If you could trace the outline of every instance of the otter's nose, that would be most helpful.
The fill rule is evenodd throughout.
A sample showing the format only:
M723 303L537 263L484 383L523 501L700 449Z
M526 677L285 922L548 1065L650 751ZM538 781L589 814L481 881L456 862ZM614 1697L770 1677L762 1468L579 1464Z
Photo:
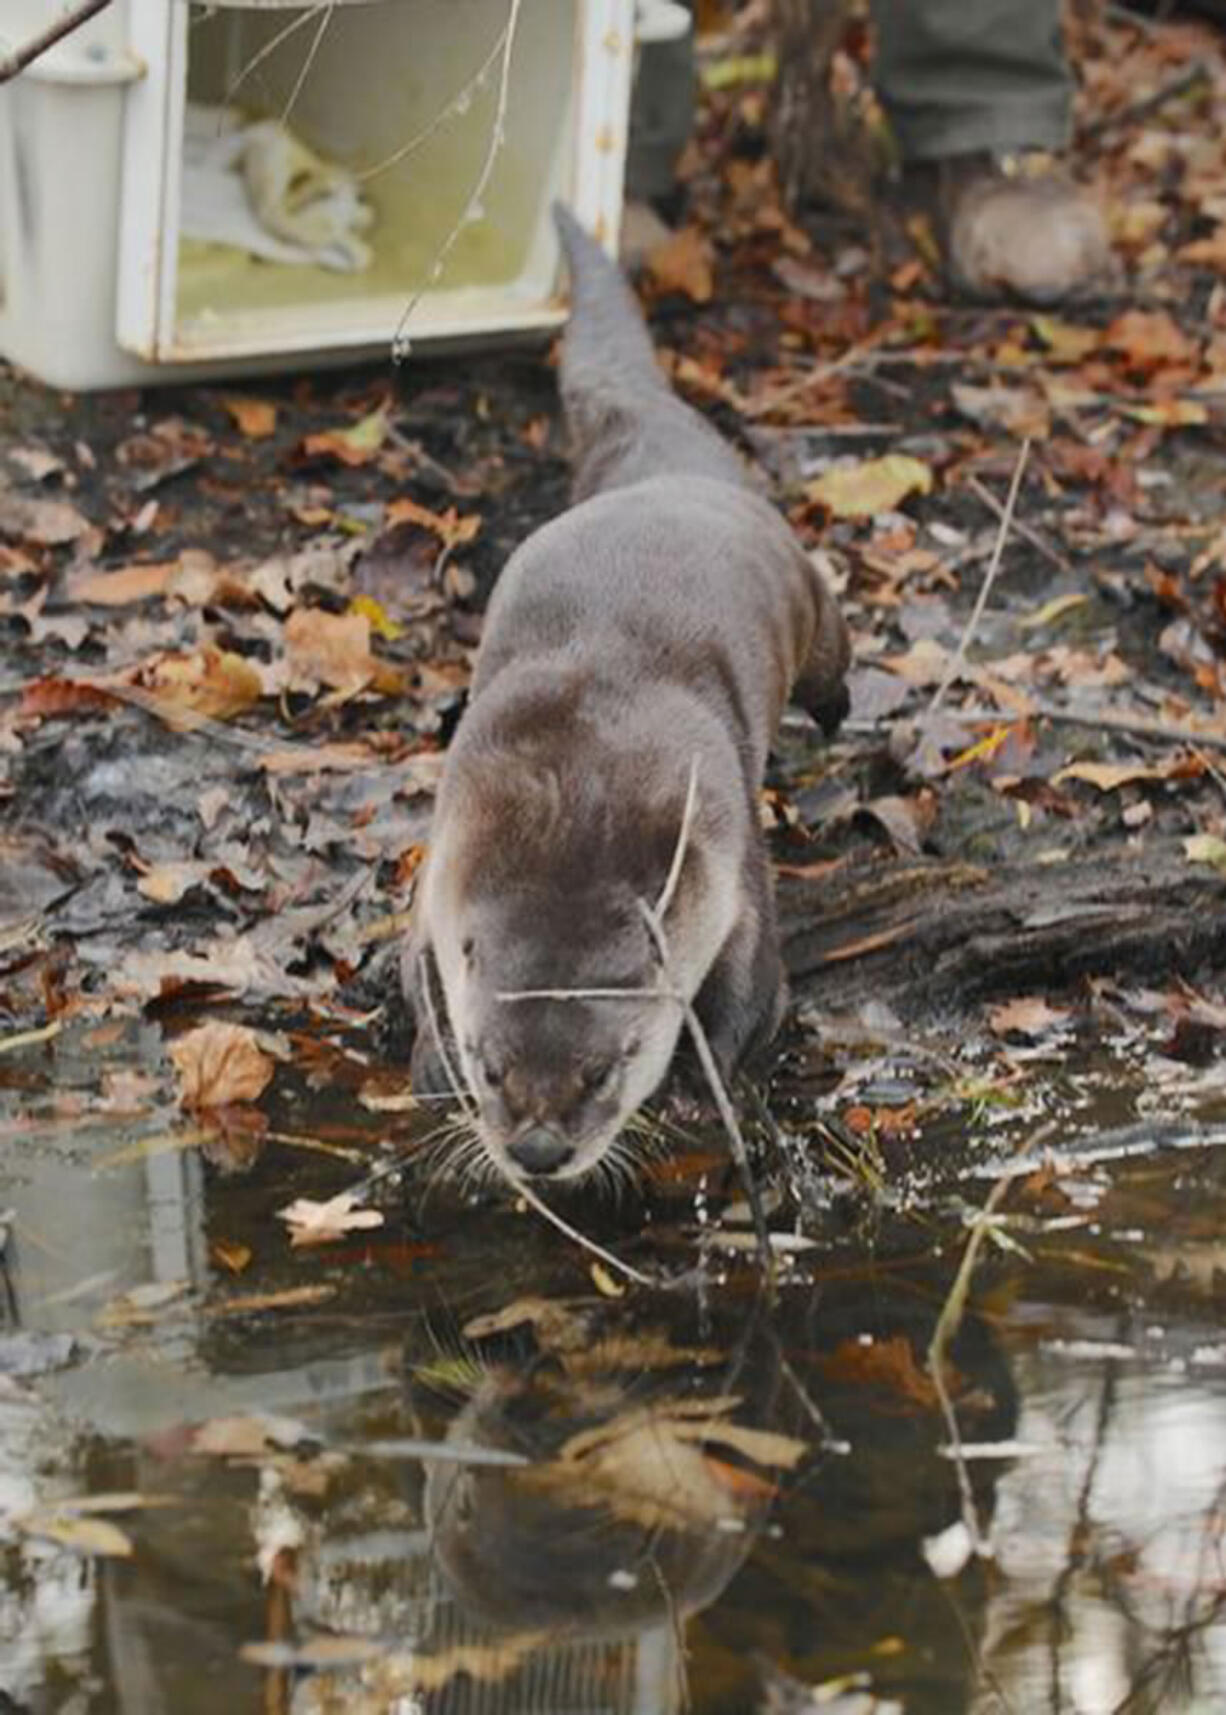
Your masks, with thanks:
M555 1173L571 1159L574 1150L567 1141L545 1126L536 1126L508 1145L508 1151L515 1163L531 1174L546 1175Z

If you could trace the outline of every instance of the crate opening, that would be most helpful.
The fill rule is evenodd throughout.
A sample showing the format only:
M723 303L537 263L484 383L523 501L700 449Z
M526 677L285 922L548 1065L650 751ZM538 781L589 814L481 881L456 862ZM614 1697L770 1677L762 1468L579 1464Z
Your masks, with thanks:
M179 184L172 343L181 353L224 345L284 345L291 320L294 343L390 339L408 303L420 292L413 330L438 331L489 319L491 296L544 310L553 291L557 255L547 213L552 196L569 194L580 43L576 0L535 0L519 9L509 66L502 137L480 202L463 219L497 128L507 0L371 0L332 8L258 9L192 4L189 11L185 118Z

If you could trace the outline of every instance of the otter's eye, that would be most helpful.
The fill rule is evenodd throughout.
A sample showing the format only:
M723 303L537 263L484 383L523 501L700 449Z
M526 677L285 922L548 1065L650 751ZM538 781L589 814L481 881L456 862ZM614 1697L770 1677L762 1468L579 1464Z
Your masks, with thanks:
M595 1093L610 1083L618 1069L618 1063L614 1060L588 1063L582 1070L580 1075L583 1088L589 1093Z
M636 1056L640 1048L640 1039L636 1036L631 1036L624 1044L622 1050L622 1061L628 1063Z
M490 1088L498 1088L502 1085L504 1078L502 1069L483 1059L481 1069L484 1080Z
M469 936L464 938L461 944L461 953L465 960L471 962L474 956L475 950L475 942L473 936Z

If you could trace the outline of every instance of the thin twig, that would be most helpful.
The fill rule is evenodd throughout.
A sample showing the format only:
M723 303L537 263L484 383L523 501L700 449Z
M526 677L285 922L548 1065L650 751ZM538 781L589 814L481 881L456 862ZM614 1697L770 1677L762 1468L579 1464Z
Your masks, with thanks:
M1021 443L1008 494L1000 520L1000 526L992 556L972 612L960 639L957 649L933 695L927 710L929 717L939 709L947 692L964 665L968 647L980 620L1000 565L1032 440L1027 436Z
M728 1137L730 1150L744 1188L751 1215L760 1258L767 1273L773 1272L774 1258L760 1198L750 1165L747 1147L705 1031L689 998L681 992L673 977L669 947L663 927L652 907L640 897L638 906L656 946L666 978L677 993L687 1027Z
M635 1283L655 1289L662 1284L660 1280L635 1268L573 1227L535 1193L527 1182L506 1171L500 1164L496 1164L517 1195L521 1197L539 1214L578 1245Z
M1108 730L1156 743L1195 746L1226 753L1226 735L1210 733L1197 728L1104 710L1088 712L1073 710L1042 702L1034 702L1022 715L1014 711L973 707L942 711L942 719L966 725L1016 724L1023 720L1034 719ZM841 730L852 734L861 731L876 730L876 722L847 722Z
M410 343L404 331L414 311L431 284L440 277L446 262L462 231L479 207L491 177L497 157L505 139L505 124L509 94L510 72L521 0L510 0L505 28L496 109L481 167L459 218L438 251L425 278L413 293L400 318L392 338L392 361L399 362L409 355Z
M256 52L227 87L224 93L224 103L227 107L244 83L264 61L291 36L315 18L320 11L326 9L329 0L318 0L317 4L309 6L294 17ZM218 117L224 122L224 113Z
M81 0L79 3L23 44L0 57L0 84L11 80L43 54L73 31L106 8L112 0Z
M373 166L356 175L358 182L365 182L389 169L412 154L429 140L448 119L465 109L474 91L480 87L504 48L510 19L498 34L485 60L441 109L405 143Z
M666 881L653 909L658 921L663 922L678 886L691 835L697 800L697 779L698 759L693 757L691 764L679 833Z
M1036 530L1024 521L1014 517L1012 526L1016 533L1031 544L1041 555L1066 575L1073 575L1074 569L1071 562L1057 550ZM1004 509L1001 503L986 485L978 477L971 475L966 484L981 502L991 510L999 520L1003 517Z
M286 124L313 65L335 10L335 5L325 5L322 9L319 24L294 84L282 110L281 123Z
M939 1317L928 1349L927 1366L940 1406L957 1475L963 1521L976 1556L987 1557L989 1546L981 1530L965 1459L955 1410L945 1381L944 1372L948 1346L961 1323L971 1276L982 1244L989 1231L996 1210L1013 1183L1009 1175L997 1181L972 1225L970 1236L955 1278Z
M487 1159L516 1195L520 1197L536 1212L576 1244L637 1284L653 1287L660 1285L659 1281L628 1264L568 1223L537 1195L528 1183L513 1172L491 1152L487 1150ZM423 952L418 956L420 985L435 1046L445 1073L466 1116L476 1127L478 1115L477 1105L457 1074L445 1044L430 985L429 961Z

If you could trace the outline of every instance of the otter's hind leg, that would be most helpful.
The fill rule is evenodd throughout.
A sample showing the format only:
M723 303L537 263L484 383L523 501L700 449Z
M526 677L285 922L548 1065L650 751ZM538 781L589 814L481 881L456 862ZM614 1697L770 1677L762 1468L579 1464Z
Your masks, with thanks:
M806 561L817 599L818 621L810 651L798 674L792 690L792 700L816 720L827 738L832 737L849 711L850 701L845 679L850 659L850 642L846 626L835 600L818 571Z

